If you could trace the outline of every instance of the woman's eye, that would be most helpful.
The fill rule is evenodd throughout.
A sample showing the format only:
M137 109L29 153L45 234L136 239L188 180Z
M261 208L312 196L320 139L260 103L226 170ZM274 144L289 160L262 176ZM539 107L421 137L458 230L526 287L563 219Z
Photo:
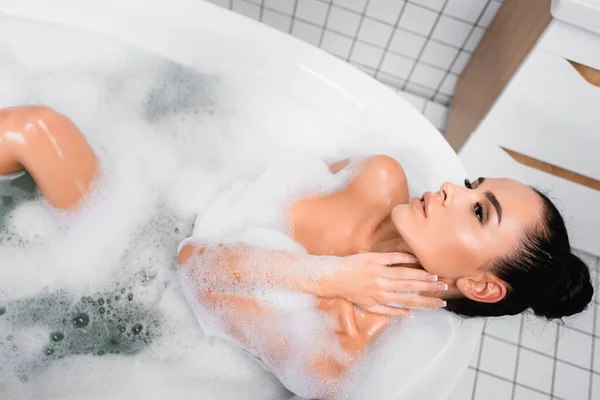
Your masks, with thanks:
M469 188L467 189L472 189L472 185L469 179L465 179L464 183L465 187Z
M476 203L474 211L475 215L480 222L483 222L484 217L483 208L480 203Z

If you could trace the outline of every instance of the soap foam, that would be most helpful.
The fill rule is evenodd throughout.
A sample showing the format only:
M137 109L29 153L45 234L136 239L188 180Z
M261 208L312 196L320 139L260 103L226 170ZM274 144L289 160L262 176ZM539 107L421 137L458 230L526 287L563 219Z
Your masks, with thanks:
M41 199L19 204L0 226L0 333L0 397L15 399L55 398L86 399L122 399L139 398L284 399L290 394L261 364L227 341L205 336L183 294L176 272L177 245L191 234L194 218L219 205L218 195L237 186L246 200L232 207L227 221L209 221L217 233L226 234L219 226L261 227L283 231L289 228L284 211L290 200L312 193L327 194L341 183L330 178L323 163L300 163L281 169L268 167L302 155L321 158L340 158L340 148L347 154L389 145L388 134L362 134L360 125L328 117L325 112L281 85L241 67L236 73L214 74L220 67L207 58L206 74L91 32L1 16L0 25L0 108L23 104L46 104L74 120L98 155L102 171L90 196L74 214L54 210ZM280 311L280 319L261 323L289 324L299 354L317 344L336 346L319 336L325 320L310 305L306 297L272 292L264 299ZM283 364L275 358L268 360L287 386L299 391L318 384L302 373L303 365ZM251 320L244 326L257 349L274 338L258 335ZM257 240L269 245L268 236ZM250 181L259 183L251 187L243 186Z

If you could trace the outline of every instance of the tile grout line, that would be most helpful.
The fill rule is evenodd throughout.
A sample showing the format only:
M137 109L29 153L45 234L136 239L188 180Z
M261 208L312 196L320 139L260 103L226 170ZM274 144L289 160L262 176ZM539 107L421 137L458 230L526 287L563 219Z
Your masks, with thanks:
M545 358L553 359L554 357L538 350L522 345L521 344L521 348ZM590 372L589 368L561 359L557 358L557 360L564 364L578 369L583 371ZM494 334L485 333L484 335L495 340L514 346L519 346L515 344L515 343L503 338L493 335ZM594 374L600 376L600 372L591 371ZM556 345L552 346L555 347Z
M440 82L435 90L434 94L432 96L432 100L439 94L443 85L448 77L449 74L454 67L461 54L475 31L477 24L482 18L490 4L492 0L488 0L476 20L475 24L471 28L469 32L457 52L454 58L445 72L444 78Z
M358 25L356 29L355 34L352 40L351 46L349 50L348 55L344 61L349 62L353 54L355 46L358 40L358 36L365 18L366 16L366 11L370 4L370 0L366 0L365 4L363 8L362 14L360 14L360 19Z
M458 50L460 47L450 43L431 37L428 40L453 49ZM389 27L393 27L393 24L375 17L364 14L364 19L370 20L385 25ZM428 36L412 30L398 26L397 29L414 35L424 39L428 39ZM342 9L360 17L362 16L362 14L354 10L346 8L337 4L333 4L333 7ZM292 17L292 15L270 7L265 5L266 10L285 16ZM298 20L317 27L321 27L321 26L311 21L305 20L298 17L294 18ZM352 36L335 30L329 29L331 31L348 38L352 38ZM258 0L238 0L249 4L256 5ZM314 0L326 4L328 0ZM465 51L469 56L473 52ZM368 44L373 45L371 42L362 42ZM486 28L482 26L478 27L485 30ZM291 12L295 15L295 10ZM450 16L447 14L442 14L445 16ZM378 46L379 49L384 47ZM411 4L416 5L416 4L409 2ZM472 26L472 23L468 24Z
M388 53L390 49L391 44L395 35L405 10L408 3L408 1L404 1L404 2L392 29L392 30L388 39L382 55L375 70L374 74L374 78L377 79L380 73L381 68Z
M325 18L321 31L319 39L318 46L320 48L322 48L322 46L325 34L327 30L327 26L329 22L331 11L333 7L333 1L335 0L329 0Z
M487 318L484 322L484 327L483 325L480 341L479 353L478 355L477 362L475 370L475 375L473 383L472 393L471 400L475 400L476 391L478 378L480 371L481 362L482 356L485 337L484 333L487 325Z
M433 8L431 8L419 3L417 3L411 0L404 0L408 3L416 7L432 12L437 13L440 11ZM468 25L472 25L476 23L455 16L450 14L443 14L448 18L462 23ZM347 7L340 4L335 4L335 8L336 7L355 14L360 14L356 10ZM321 3L325 3L329 0L315 0ZM476 25L483 29L487 29L487 27L482 25ZM379 20L380 21L390 26L392 25L388 22ZM371 20L376 18L370 17ZM253 1L249 0L247 1Z
M430 40L433 33L438 24L449 1L450 0L444 0L444 3L439 12L430 30L428 36L427 34L426 42L421 49L415 60L413 65L407 76L406 81L401 90L405 90L415 70L418 65L426 47L427 47L427 42Z
M556 323L556 338L554 346L553 363L552 373L551 384L550 398L555 399L554 393L555 387L556 373L558 357L557 359L558 350L558 346L560 337L560 327L558 323Z
M479 370L480 373L508 383L512 383L513 382L509 379L504 377L484 370ZM546 396L550 396L550 394L534 387L521 383L517 382L516 385L538 393L542 394ZM567 400L560 397L556 396L553 398L556 400ZM475 368L469 365L468 369L475 370Z
M259 21L262 22L263 22L263 19L265 7L265 0L261 0L260 2L259 17Z
M325 31L334 33L347 39L354 40L358 43L364 44L379 50L386 50L386 48L382 46L365 40L359 39L357 35L353 36L337 30L325 27ZM310 25L317 28L322 29L323 26L308 20L293 15L294 20ZM388 49L389 52L400 57L410 61L415 61L416 59L392 49ZM447 73L446 69L436 65L421 60L420 63L442 72ZM292 17L292 16L275 9L265 6L264 9L276 14L288 17ZM442 45L448 47L458 50L460 47L453 47L453 46L443 42L436 42ZM238 0L249 4L256 5L252 0ZM450 71L449 74L458 78L460 74ZM451 96L449 93L439 92L446 96ZM373 20L375 19L365 16L365 19L369 19ZM430 41L435 42L437 41L430 37ZM464 51L463 52L470 55L471 53ZM414 33L414 32L406 30L407 32ZM402 29L400 26L398 29ZM435 88L429 88L433 90Z
M288 32L288 34L292 35L292 34L296 19L296 14L299 0L294 0L294 4L292 12L290 16L291 17L291 21L290 26Z
M517 349L513 379L512 391L511 396L511 400L515 399L517 383L517 380L519 368L520 355L522 347L521 343L523 334L524 322L524 315L520 313L520 323L518 340Z

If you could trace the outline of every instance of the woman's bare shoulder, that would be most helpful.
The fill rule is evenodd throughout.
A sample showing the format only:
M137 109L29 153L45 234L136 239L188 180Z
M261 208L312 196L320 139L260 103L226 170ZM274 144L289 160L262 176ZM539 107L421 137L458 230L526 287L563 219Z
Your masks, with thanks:
M349 184L349 188L363 196L376 204L386 205L403 203L408 201L408 187L405 173L401 164L395 158L385 155L374 155L364 160L357 175Z

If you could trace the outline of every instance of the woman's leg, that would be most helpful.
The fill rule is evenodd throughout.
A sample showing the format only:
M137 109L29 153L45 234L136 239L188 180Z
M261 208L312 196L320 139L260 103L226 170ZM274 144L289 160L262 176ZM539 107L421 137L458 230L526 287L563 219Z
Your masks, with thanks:
M98 162L95 154L77 127L66 117L47 107L41 106L24 106L4 109L0 109L0 175L6 175L24 168L31 174L44 197L52 206L63 209L70 209L77 205L89 191L98 174Z

